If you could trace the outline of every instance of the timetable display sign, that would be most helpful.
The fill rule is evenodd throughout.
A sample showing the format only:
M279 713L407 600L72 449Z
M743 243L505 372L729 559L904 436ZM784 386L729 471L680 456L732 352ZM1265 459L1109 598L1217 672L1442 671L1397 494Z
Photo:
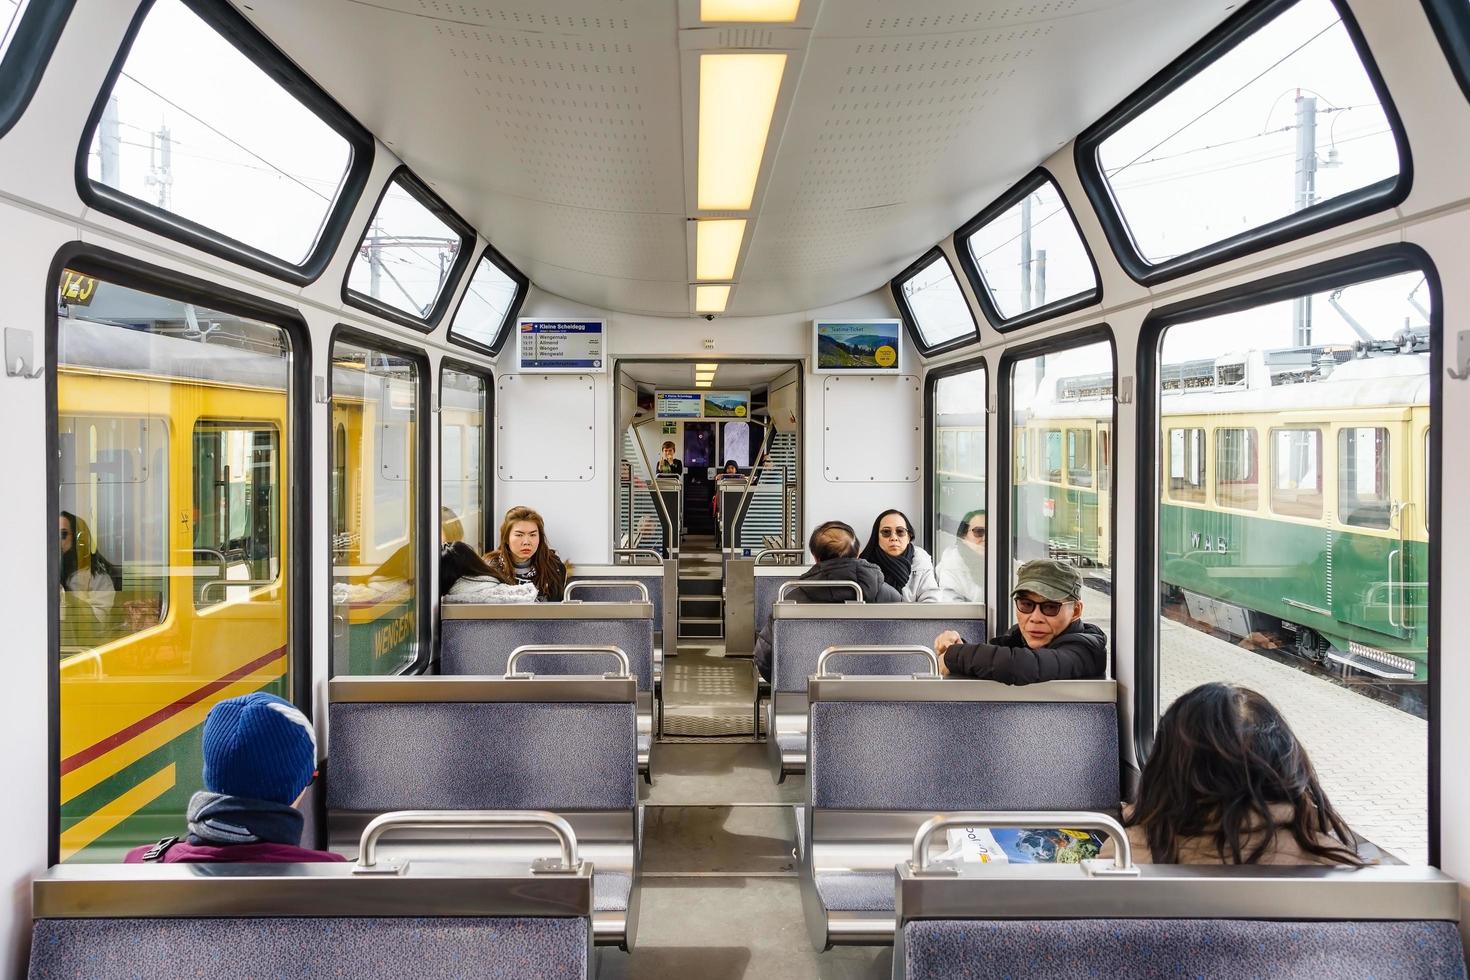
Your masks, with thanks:
M520 318L518 322L518 369L524 373L581 373L605 371L606 355L606 319L571 320Z
M655 395L655 416L659 419L680 419L697 420L702 418L703 408L703 394L695 392L658 391Z

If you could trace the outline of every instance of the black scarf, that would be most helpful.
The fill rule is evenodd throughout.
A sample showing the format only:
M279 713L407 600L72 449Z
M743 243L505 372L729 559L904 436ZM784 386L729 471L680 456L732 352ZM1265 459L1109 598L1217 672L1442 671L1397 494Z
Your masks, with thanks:
M304 827L304 816L293 807L273 801L231 796L204 791L194 793L189 803L187 814L189 833L187 842L197 845L237 845L269 842L299 847Z
M861 558L879 567L883 574L885 582L901 593L910 580L914 553L914 545L911 540L904 552L897 556L890 555L878 545L876 531L860 554Z

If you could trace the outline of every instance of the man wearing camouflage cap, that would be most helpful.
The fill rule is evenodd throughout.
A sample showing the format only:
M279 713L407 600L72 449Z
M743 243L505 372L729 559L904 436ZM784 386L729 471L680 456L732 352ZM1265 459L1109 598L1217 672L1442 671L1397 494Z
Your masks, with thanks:
M1018 570L1013 593L1016 625L992 642L967 643L955 630L942 633L933 642L942 674L997 681L1017 685L1060 679L1103 679L1107 663L1107 636L1096 626L1082 622L1081 576L1074 567L1047 558L1025 562Z

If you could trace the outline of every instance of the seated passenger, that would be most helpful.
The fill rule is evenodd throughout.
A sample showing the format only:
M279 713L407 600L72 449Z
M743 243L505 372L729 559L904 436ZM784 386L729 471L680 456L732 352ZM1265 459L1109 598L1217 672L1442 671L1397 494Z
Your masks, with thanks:
M88 621L85 625L77 624L67 632L90 637L110 625L114 602L120 586L120 577L116 568L99 553L88 524L69 511L61 511L59 516L60 586L63 591L63 617L68 606L78 609Z
M987 529L985 511L975 510L965 514L957 529L957 539L941 557L936 567L936 576L941 593L940 602L984 602L985 565Z
M662 444L660 457L656 464L656 476L678 476L682 474L683 466L682 461L675 457L675 444L671 441L666 441Z
M296 707L276 695L258 692L218 702L205 718L202 739L204 790L195 793L187 806L188 838L170 838L130 850L124 863L344 862L342 855L300 847L305 818L296 807L315 775L316 751L312 725Z
M533 583L537 590L537 601L562 601L567 575L566 566L547 542L542 517L530 508L519 506L508 510L500 527L498 548L486 555L486 566L504 584Z
M452 601L470 603L532 603L537 601L537 589L534 582L506 584L471 546L461 540L448 543L441 548L440 571L440 584L441 598Z
M441 506L441 536L442 542L446 543L462 541L464 537L463 525L459 517L454 510L446 506Z
M1329 803L1306 752L1276 708L1261 694L1241 686L1212 683L1199 686L1175 700L1161 719L1152 752L1140 778L1136 804L1123 812L1136 863L1301 865L1309 864L1361 866L1356 836Z
M858 583L865 602L890 603L903 601L900 594L884 581L882 570L858 556L858 541L852 527L840 521L828 521L814 530L807 544L816 564L800 577L799 581L841 581ZM791 594L796 602L817 603L842 603L855 599L850 588L835 588L792 589ZM760 677L770 679L771 658L770 625L769 619L757 635L754 650L754 661Z
M874 523L870 539L861 554L861 558L877 566L882 571L885 582L900 592L905 602L940 602L941 590L934 573L934 565L928 553L914 543L914 533L910 522L900 510L890 509L880 514Z
M740 485L744 483L745 479L739 471L739 467L732 458L725 462L722 470L716 480L717 485L722 484ZM711 506L712 514L718 517L720 504L720 494L717 489L712 497Z
M966 643L956 631L947 631L936 637L934 649L939 656L941 674L992 680L1014 685L1061 679L1099 679L1105 676L1107 661L1107 637L1098 627L1082 622L1081 577L1076 568L1048 558L1028 561L1019 568L1013 597L1017 614L1017 625L991 642Z

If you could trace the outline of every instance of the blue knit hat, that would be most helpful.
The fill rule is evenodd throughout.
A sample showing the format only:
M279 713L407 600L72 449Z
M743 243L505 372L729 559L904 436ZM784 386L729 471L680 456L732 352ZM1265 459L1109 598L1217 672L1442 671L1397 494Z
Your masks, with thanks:
M203 726L203 776L206 789L216 793L292 804L312 780L316 762L315 740L311 723L295 706L275 695L258 692L218 702L210 711Z

